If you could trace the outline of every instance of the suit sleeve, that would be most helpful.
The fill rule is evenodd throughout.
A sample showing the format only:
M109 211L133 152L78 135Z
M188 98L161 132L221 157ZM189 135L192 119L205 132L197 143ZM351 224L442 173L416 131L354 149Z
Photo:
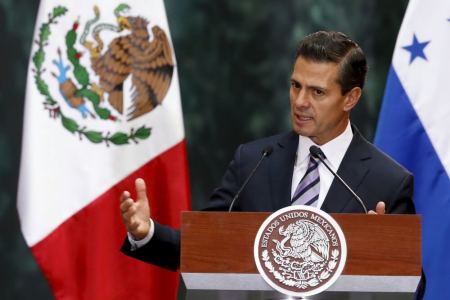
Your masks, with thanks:
M387 209L388 213L397 214L415 214L416 212L415 207L413 201L413 186L414 182L412 174L407 174L403 179L398 188L392 201Z
M152 264L174 271L179 268L180 260L180 234L179 230L158 223L154 221L155 229L152 239L145 245L135 250L131 251L131 245L128 240L126 237L121 250L121 251L128 256Z

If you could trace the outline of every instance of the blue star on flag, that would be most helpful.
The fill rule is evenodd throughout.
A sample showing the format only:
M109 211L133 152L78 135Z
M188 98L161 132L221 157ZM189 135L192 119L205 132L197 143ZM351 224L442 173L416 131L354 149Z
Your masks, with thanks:
M427 61L426 55L425 57L424 49L430 42L431 41L419 42L415 34L413 34L413 40L411 45L401 47L407 51L409 51L411 55L409 64L410 64L418 57L420 57Z

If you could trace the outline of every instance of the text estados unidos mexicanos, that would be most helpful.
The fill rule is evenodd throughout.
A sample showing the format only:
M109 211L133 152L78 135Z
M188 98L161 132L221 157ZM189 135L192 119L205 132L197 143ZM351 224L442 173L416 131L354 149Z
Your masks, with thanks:
M320 225L327 233L331 241L333 247L338 247L338 238L336 233L333 227L324 219L320 216L313 213L309 216L309 211L294 211L280 216L276 219L267 227L263 234L261 241L261 248L267 248L269 239L274 229L276 229L280 224L280 222L284 222L291 219L305 219L309 218L309 219L314 221Z

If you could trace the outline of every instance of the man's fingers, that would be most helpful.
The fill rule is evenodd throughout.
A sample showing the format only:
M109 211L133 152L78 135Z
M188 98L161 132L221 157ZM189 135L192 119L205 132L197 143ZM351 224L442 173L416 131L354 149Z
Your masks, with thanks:
M379 202L378 202L376 206L375 211L373 210L368 211L368 214L374 215L375 214L385 214L385 203L381 201Z
M124 213L122 213L122 217L126 226L128 227L129 226L132 219L133 219L134 213L128 211Z
M124 191L121 195L120 200L121 204L123 202L129 198L130 198L131 195L130 194L128 191Z
M127 228L130 232L134 231L140 224L141 223L140 219L136 216L136 206L134 205L127 210L127 211L122 213L122 217Z
M133 206L134 202L131 198L129 198L127 199L120 204L120 209L122 213L122 214L127 212L130 208L131 207Z
M136 213L136 206L134 205L130 207L126 210L121 212L123 213L122 214L123 218L129 219L135 215Z
M138 178L135 182L135 186L137 195L137 201L140 202L145 200L146 201L147 201L146 186L145 182L142 178Z
M379 214L385 214L385 203L381 201L377 203L376 208L376 213Z

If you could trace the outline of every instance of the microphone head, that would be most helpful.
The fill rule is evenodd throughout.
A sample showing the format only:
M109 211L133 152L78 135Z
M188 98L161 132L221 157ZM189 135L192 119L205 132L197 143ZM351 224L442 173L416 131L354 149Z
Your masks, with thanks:
M312 146L311 146L309 150L311 155L315 158L321 159L320 158L324 159L325 157L325 156L322 150L318 147L314 145Z
M271 146L267 146L262 150L261 154L264 156L270 156L273 151L273 147Z

